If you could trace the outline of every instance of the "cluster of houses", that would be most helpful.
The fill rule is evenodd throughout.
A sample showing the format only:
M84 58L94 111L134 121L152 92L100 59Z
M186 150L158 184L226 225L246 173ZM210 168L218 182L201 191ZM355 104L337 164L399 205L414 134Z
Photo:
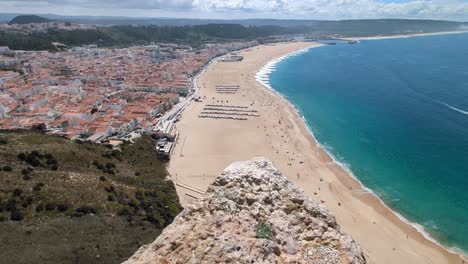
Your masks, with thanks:
M194 50L188 46L172 44L141 46L118 49L102 49L95 46L73 48L65 51L52 53L47 51L29 52L14 52L5 47L0 47L0 128L5 129L27 128L39 127L49 133L56 134L72 139L79 139L97 142L107 142L111 140L130 140L137 134L161 131L161 124L166 121L162 116L175 105L179 103L179 97L185 97L192 92L192 78L209 61L215 57L228 52L254 45L256 43L245 42L214 45L210 45L202 49Z

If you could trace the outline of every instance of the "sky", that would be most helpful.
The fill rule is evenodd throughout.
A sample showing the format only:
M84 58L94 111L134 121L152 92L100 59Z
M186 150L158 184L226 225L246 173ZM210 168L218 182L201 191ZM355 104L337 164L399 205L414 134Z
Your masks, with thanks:
M438 19L468 21L468 0L0 0L0 13L24 13L70 15L115 16L144 17L173 17L231 19L244 18L310 19L350 19L383 18Z

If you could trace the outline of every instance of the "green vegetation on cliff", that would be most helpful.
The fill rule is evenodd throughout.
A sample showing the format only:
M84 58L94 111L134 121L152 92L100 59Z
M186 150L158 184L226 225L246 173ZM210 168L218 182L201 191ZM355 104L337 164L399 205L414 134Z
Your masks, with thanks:
M285 34L291 31L277 26L245 27L240 25L228 24L211 24L207 25L187 26L180 27L168 26L124 26L102 27L91 29L75 30L71 31L56 29L49 29L43 32L4 31L0 31L0 46L7 46L11 49L20 50L45 50L54 48L51 42L58 42L63 43L69 46L76 46L94 44L103 47L136 45L143 44L147 44L152 42L163 43L177 43L198 46L205 43L213 43L226 42L236 40L249 40L268 37L269 36L279 34Z
M165 25L119 25L100 27L93 29L67 30L56 28L32 31L24 30L8 30L0 31L0 46L7 46L11 49L18 50L50 50L54 49L52 42L59 42L71 46L77 46L95 44L102 47L123 46L145 44L153 42L160 43L174 43L187 44L195 47L207 43L227 42L237 40L251 40L256 39L262 41L275 36L281 35L304 34L309 37L318 39L331 36L339 37L387 35L439 32L443 31L466 30L468 27L467 23L447 21L424 20L388 19L376 19L372 20L349 20L335 21L295 20L228 20L224 21L212 20L216 23L205 20L186 21L187 25L177 26L173 24ZM204 22L210 24L192 24L196 22L200 23Z
M31 259L36 263L118 263L129 257L142 245L153 241L165 226L171 223L181 209L173 183L166 179L167 174L164 163L158 161L153 151L154 141L147 135L135 143L122 146L121 151L104 146L88 143L75 143L66 139L29 131L0 131L0 238L0 259L6 263L30 263Z
M40 16L34 15L20 15L18 16L17 16L10 21L9 24L20 24L39 23L45 23L52 22L52 20Z

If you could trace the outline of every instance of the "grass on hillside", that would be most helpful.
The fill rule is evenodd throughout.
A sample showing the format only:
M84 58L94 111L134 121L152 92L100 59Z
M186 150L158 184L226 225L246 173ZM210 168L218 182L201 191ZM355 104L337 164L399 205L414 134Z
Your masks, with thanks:
M167 172L164 163L158 160L153 152L154 141L150 136L144 136L134 144L126 144L121 147L121 152L102 145L87 143L77 143L61 138L30 131L0 131L0 259L6 263L31 263L31 258L36 263L115 263L130 257L138 247L153 241L164 227L168 225L181 210L173 183L166 179Z

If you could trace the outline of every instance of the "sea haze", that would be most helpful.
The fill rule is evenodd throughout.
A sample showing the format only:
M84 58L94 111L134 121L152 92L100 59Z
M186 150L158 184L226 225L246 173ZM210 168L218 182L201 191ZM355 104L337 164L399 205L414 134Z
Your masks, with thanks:
M354 45L343 44L322 46L283 60L276 65L276 71L270 74L270 85L290 100L300 111L318 141L340 162L346 165L363 184L374 192L389 206L409 220L422 226L434 238L446 246L468 251L468 47L468 34L456 34L421 37L363 41Z

